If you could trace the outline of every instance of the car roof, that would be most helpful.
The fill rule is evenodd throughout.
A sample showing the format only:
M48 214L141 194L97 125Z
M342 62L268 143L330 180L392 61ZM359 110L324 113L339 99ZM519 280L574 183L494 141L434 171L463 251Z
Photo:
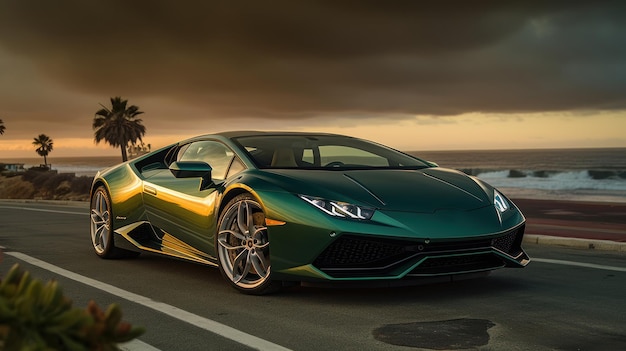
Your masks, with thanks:
M336 136L347 137L347 136L336 134L331 133L309 132L302 132L280 131L227 131L218 133L203 135L207 137L212 136L220 136L231 139L240 137L261 136L270 136L274 135L287 136L293 135L291 136L313 135Z
M248 137L267 136L267 137L278 136L282 137L291 136L318 137L336 137L350 139L359 139L354 137L339 134L316 132L304 132L282 131L226 131L217 133L198 135L194 137L184 140L178 142L177 145L198 141L210 139L216 140L220 140L223 142L230 142L234 141L233 139L244 137Z
M282 131L231 131L227 132L219 133L218 134L228 138L232 138L248 136L257 136L280 135L292 135L296 136L301 135L319 135L338 136L340 135L328 133L310 132L304 132Z

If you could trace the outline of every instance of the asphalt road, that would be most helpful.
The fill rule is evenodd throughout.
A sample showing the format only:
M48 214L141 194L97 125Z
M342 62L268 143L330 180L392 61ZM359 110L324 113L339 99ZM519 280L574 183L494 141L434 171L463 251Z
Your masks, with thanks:
M42 280L58 279L75 306L85 306L92 298L102 307L114 302L121 304L126 321L146 327L148 332L127 348L134 350L249 350L431 350L626 350L626 257L625 253L561 248L549 246L525 245L533 261L524 269L499 270L482 279L417 287L362 289L332 289L296 287L275 295L258 297L241 295L227 285L216 269L145 253L133 260L101 260L93 253L90 245L87 208L82 207L6 202L0 200L0 245L4 253L0 268L2 275L16 262Z

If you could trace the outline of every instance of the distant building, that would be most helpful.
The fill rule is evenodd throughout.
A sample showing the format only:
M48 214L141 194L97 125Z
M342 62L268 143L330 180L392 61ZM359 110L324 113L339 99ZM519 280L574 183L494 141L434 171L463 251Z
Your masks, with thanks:
M26 170L24 167L24 163L0 163L0 174L2 175L6 175L10 176L19 174L25 172Z
M132 159L141 156L150 152L151 150L151 144L147 144L147 145L142 142L140 145L134 144L128 147L127 150L128 159Z

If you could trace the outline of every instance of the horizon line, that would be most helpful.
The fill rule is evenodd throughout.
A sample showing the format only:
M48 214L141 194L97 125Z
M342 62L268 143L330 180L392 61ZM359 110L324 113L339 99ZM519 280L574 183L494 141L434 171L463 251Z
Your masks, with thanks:
M612 146L598 147L595 146L591 147L543 147L505 148L488 148L466 149L415 149L411 150L405 149L396 149L402 152L408 153L413 152L461 152L484 151L528 151L551 150L581 150L604 149L626 149L626 146ZM121 154L82 155L69 155L55 156L50 154L46 157L49 159L60 158L88 158L111 157L119 157L121 160ZM42 156L37 156L16 156L8 157L0 156L0 160L5 159L11 159L11 160L27 158L28 159L38 159ZM155 151L161 148L154 148Z

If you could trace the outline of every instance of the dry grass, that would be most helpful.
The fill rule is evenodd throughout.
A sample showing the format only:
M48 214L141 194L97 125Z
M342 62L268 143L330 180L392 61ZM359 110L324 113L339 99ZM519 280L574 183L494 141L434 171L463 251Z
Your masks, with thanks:
M51 172L28 171L21 176L7 177L0 176L0 198L9 199L34 199L57 200L85 201L89 201L89 191L91 184L93 178L84 176L78 177L72 174L58 174Z

